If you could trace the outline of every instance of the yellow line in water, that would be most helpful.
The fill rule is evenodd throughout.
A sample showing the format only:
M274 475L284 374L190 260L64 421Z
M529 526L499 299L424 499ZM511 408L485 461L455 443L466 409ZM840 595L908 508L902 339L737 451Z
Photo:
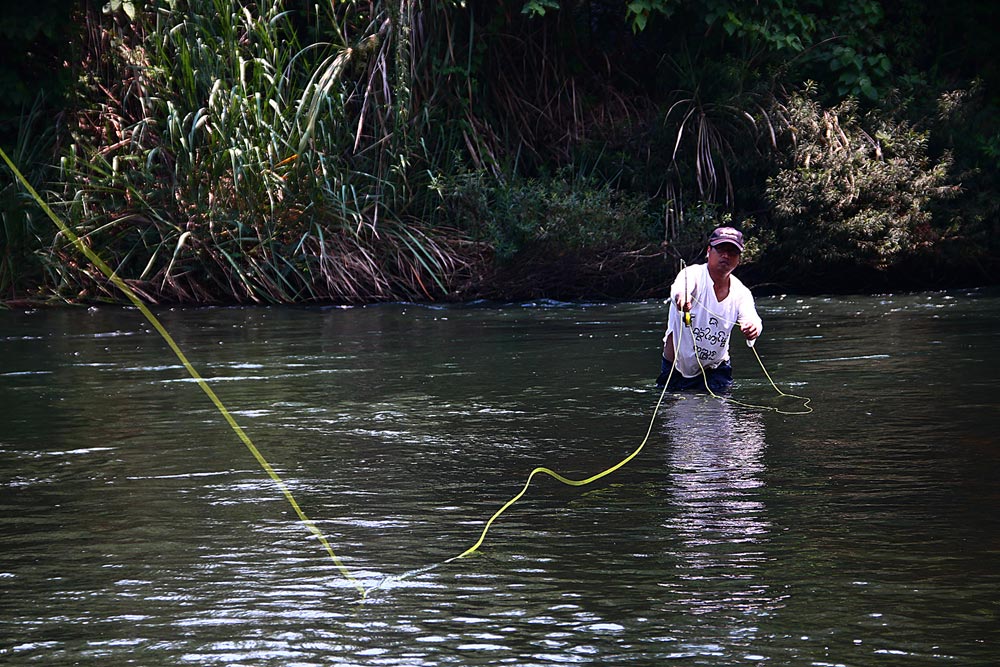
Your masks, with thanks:
M600 472L582 480L576 480L570 479L546 467L537 467L530 472L522 489L498 510L493 515L487 522L479 538L475 544L460 554L445 561L447 563L463 558L475 552L484 542L486 535L494 521L525 494L529 487L533 478L538 474L546 474L564 484L577 487L587 485L615 472L636 457L641 451L649 440L659 409L666 393L666 384L655 407L645 436L633 452L614 465Z
M140 311L161 336L191 376L213 403L232 429L284 495L303 524L318 539L342 574L355 585L362 595L366 595L366 590L354 577L335 553L324 535L311 519L306 516L287 486L236 421L209 385L189 361L177 344L158 319L138 297L135 292L51 210L17 168L4 151L0 148L0 155L27 191L60 230L88 260L94 264Z

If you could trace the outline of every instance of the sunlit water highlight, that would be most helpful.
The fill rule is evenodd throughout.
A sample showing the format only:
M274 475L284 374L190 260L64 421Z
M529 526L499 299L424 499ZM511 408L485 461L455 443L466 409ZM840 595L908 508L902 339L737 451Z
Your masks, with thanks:
M996 336L1000 322L1000 294L975 291L897 296L760 299L766 332L756 349L783 390L812 397L814 414L789 416L696 396L668 397L642 455L598 484L574 490L544 477L494 525L478 555L425 571L473 545L489 515L520 489L529 470L541 464L578 479L624 459L643 439L659 394L653 386L664 310L661 303L476 305L461 307L390 305L352 309L203 309L160 311L163 322L370 594L362 600L276 488L137 311L105 308L0 313L0 665L652 665L995 665L1000 659L1000 458ZM745 346L733 349L739 400L795 410L800 403L776 397Z

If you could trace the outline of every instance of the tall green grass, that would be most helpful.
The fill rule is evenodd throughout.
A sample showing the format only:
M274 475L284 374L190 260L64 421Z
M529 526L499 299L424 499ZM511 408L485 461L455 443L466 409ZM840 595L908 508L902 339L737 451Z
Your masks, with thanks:
M100 18L93 58L108 63L106 79L91 81L92 107L61 163L63 213L86 242L98 245L116 271L147 300L179 302L279 302L322 300L348 302L441 296L467 264L462 239L438 232L431 236L411 210L416 194L405 166L412 158L403 151L399 114L391 104L401 83L389 77L393 28L382 16L364 17L353 3L336 3L337 11L286 12L280 0L244 5L221 0L190 0L186 3L161 3L132 22L123 15ZM62 292L112 296L101 277L61 256L56 249L57 282Z

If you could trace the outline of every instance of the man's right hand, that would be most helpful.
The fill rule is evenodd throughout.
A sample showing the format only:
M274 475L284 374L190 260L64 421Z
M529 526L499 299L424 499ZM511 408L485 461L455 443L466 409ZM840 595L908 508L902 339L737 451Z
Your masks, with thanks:
M675 300L675 304L680 312L682 312L682 321L687 326L691 326L691 314L690 314L692 305L690 301L683 302L683 295L678 295Z

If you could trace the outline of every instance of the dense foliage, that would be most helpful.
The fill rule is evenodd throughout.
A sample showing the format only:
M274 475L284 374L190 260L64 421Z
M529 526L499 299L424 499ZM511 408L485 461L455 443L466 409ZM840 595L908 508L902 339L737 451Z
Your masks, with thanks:
M698 259L708 229L724 220L745 228L755 239L745 258L747 275L782 289L836 290L942 285L953 276L987 282L1000 254L997 232L1000 74L991 51L996 20L988 3L961 0L945 8L914 0L836 3L825 0L682 0L477 2L434 0L404 3L187 0L80 2L71 3L76 34L50 53L75 53L54 66L24 44L40 39L29 16L44 20L46 10L26 6L0 23L21 34L27 65L0 69L24 84L42 67L55 80L78 80L72 101L55 103L66 123L53 122L52 102L25 107L4 145L58 211L145 299L167 302L279 302L546 296L641 296L661 290L681 258ZM107 282L44 225L15 182L0 180L0 288L7 297L30 292L74 298L116 298Z
M846 271L859 268L885 271L900 257L926 249L942 239L942 231L934 229L930 205L934 200L955 195L957 187L947 182L951 159L947 156L933 164L927 155L927 132L919 132L907 123L876 116L864 118L858 115L856 102L850 99L829 110L802 94L793 95L788 103L788 130L796 135L789 145L786 165L768 181L767 194L772 205L772 226L765 232L771 257L779 257L787 279L815 267L814 254L823 258L827 269ZM796 224L797 220L809 220L809 225Z

